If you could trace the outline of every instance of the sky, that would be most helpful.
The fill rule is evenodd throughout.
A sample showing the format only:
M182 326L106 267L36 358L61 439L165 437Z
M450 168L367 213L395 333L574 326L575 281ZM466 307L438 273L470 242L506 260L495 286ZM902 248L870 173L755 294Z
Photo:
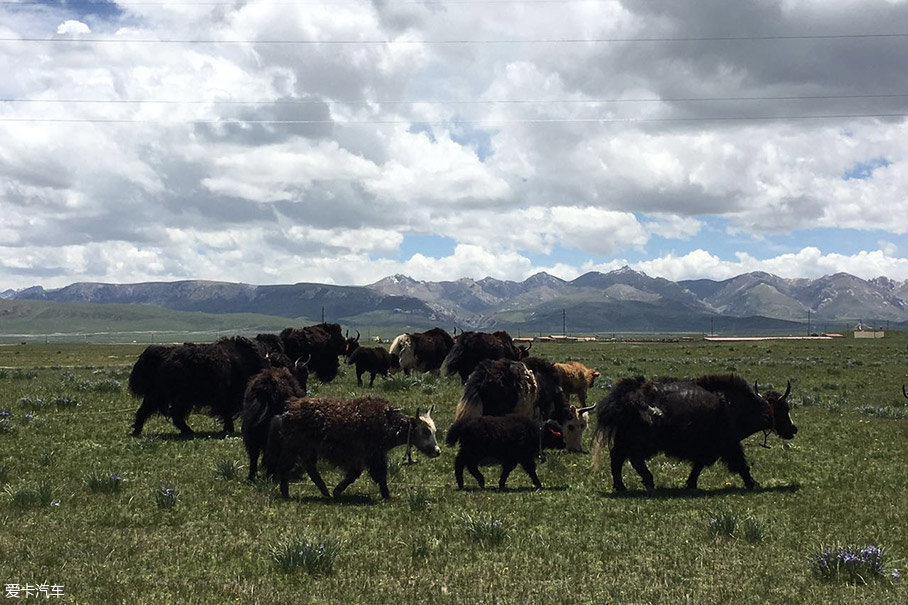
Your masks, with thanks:
M38 285L55 288L82 281L121 283L199 279L265 284L311 282L362 286L399 272L424 281L490 277L520 281L541 270L565 279L628 265L653 277L721 280L755 270L790 278L814 278L838 272L908 281L908 0L439 0L65 1L0 1L0 290Z

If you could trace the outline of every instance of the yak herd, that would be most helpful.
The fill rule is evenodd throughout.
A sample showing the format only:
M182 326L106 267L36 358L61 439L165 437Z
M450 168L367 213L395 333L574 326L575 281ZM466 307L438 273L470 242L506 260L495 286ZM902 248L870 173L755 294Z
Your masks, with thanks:
M462 332L453 336L440 328L397 336L389 348L361 346L359 331L352 337L337 324L321 324L248 338L238 336L207 344L149 345L134 364L129 381L130 392L142 401L134 417L133 435L140 435L147 419L155 413L168 417L184 437L194 435L186 420L192 410L204 410L222 421L225 432L233 432L235 418L242 418L242 436L249 460L248 480L257 479L260 460L266 474L278 482L285 498L293 469L299 464L325 497L330 495L316 464L322 459L346 473L331 493L337 497L366 470L378 486L382 497L388 499L388 452L406 444L408 461L413 447L431 458L441 455L431 410L411 416L379 397L338 398L306 396L310 372L325 383L338 376L341 355L356 369L357 385L363 386L362 376L388 376L395 371L459 375L464 388L446 437L447 446L459 448L453 465L458 488L464 488L464 469L468 470L481 488L486 484L479 465L500 464L499 489L505 489L509 473L520 464L537 489L542 487L535 468L545 449L582 450L582 440L591 412L597 413L592 452L594 469L608 447L614 491L625 491L621 469L628 460L648 491L656 487L645 461L659 453L692 463L686 486L695 490L701 470L720 460L751 489L755 487L740 441L760 431L790 440L798 432L789 415L790 381L784 393L763 391L736 375L712 375L691 379L629 377L619 380L598 404L586 406L586 394L601 373L578 362L555 363L530 355L531 343L517 345L507 332ZM575 394L581 407L569 404Z

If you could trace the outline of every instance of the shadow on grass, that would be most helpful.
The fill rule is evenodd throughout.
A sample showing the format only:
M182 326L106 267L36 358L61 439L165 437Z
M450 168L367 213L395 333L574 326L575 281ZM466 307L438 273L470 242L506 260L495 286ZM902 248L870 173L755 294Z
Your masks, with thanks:
M711 490L697 489L691 489L684 487L675 487L657 488L651 492L642 489L619 492L608 492L600 490L600 495L611 499L694 499L728 495L740 495L766 493L795 493L800 490L800 484L796 482L788 485L759 486L753 489L748 489L743 487L729 486Z
M185 435L179 432L155 433L150 433L144 432L140 435L129 435L139 439L145 437L149 439L154 439L164 441L190 441L196 439L217 439L222 440L231 437L237 437L242 436L237 432L228 432L222 430L218 431L196 431L190 435Z
M287 499L281 498L276 498L274 502L291 504L292 503L310 505L337 506L370 506L378 504L382 502L381 497L373 498L367 495L359 494L342 494L338 497L325 497L320 494L293 495L291 492L291 496ZM395 498L392 493L392 500Z
M462 489L457 489L458 492L475 492L482 493L486 492L509 493L522 493L545 492L565 492L569 490L569 486L543 486L540 490L532 486L507 487L503 490L499 490L497 485L483 488L474 485L472 486L466 486Z

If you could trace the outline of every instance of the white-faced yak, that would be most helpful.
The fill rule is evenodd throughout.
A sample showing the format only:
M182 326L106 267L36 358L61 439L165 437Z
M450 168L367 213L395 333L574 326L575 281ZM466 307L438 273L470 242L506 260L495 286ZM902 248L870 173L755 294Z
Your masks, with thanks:
M479 465L497 463L502 466L498 489L505 490L508 476L519 463L538 490L542 485L536 473L536 458L543 458L543 449L564 449L565 442L559 428L551 421L541 424L525 416L512 414L504 416L484 416L464 418L453 423L446 434L446 444L453 447L460 441L460 448L455 459L455 477L459 490L464 488L463 470L467 469L477 481L480 488L485 488L485 479L479 469Z
M446 357L454 345L454 338L442 329L436 327L425 332L419 333L407 333L399 335L392 342L388 352L398 356L400 367L407 376L412 371L421 373L426 372L438 373Z
M792 439L798 431L790 417L787 399L791 390L790 381L784 395L771 390L762 396L741 377L734 375L706 376L693 380L627 378L618 382L607 396L598 403L593 458L597 467L603 447L608 443L614 491L625 491L621 467L629 459L647 490L654 490L654 481L645 461L660 452L678 459L690 461L693 465L686 483L689 489L695 489L701 470L721 459L731 471L740 475L749 490L758 485L752 477L740 441L758 431L775 432L784 439Z
M440 451L435 436L436 428L430 412L410 416L395 408L386 400L374 397L347 399L314 397L288 400L285 413L272 418L267 446L263 462L267 470L279 480L282 497L289 497L288 482L293 465L300 461L311 479L326 498L330 494L317 468L317 460L323 459L347 473L333 491L333 496L337 497L366 470L379 487L382 498L387 499L390 495L387 484L388 453L391 449L402 445L413 446L431 458L439 457Z
M249 378L270 365L258 344L244 337L222 338L215 343L175 345L171 346L151 345L140 355L133 367L129 380L129 388L134 396L144 398L136 413L133 428L133 435L141 434L145 421L156 412L169 417L184 436L190 436L194 433L185 420L192 409L207 409L210 414L222 420L225 432L234 432L233 422L242 409L243 395Z

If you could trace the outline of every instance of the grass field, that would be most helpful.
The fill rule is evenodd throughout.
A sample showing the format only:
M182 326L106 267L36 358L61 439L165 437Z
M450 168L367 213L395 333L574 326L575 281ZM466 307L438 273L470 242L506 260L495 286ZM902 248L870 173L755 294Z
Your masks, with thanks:
M745 452L761 487L750 493L721 464L703 472L698 493L682 491L689 466L659 456L650 463L658 489L648 496L630 467L624 470L629 495L613 496L606 464L594 474L589 454L552 453L538 471L545 488L537 492L519 468L511 475L509 492L479 491L469 476L464 492L454 489L453 451L443 447L442 457L402 466L403 448L392 451L391 501L382 502L376 486L364 474L340 500L324 500L309 480L291 485L291 500L281 500L270 483L247 484L245 452L239 436L222 437L217 422L195 413L188 422L204 436L188 441L178 439L172 424L156 416L141 439L127 435L137 404L126 391L126 380L142 345L13 345L0 348L0 424L0 588L35 586L56 586L62 602L85 603L592 603L907 603L908 584L892 575L908 568L908 401L900 392L908 377L908 333L873 341L856 340L731 343L679 342L537 344L532 352L554 361L577 359L603 372L593 396L598 401L612 381L635 374L688 376L733 372L777 389L792 379L792 416L800 431L789 445L771 436L771 450L760 447L762 433L745 440ZM374 391L410 411L433 404L440 431L449 426L461 388L458 381L428 378L377 383ZM884 549L877 567L819 575L811 565L819 556L871 546ZM352 370L330 383L311 385L321 395L351 396L370 390L357 388ZM494 486L498 469L489 468L485 475ZM330 471L325 478L331 487L340 476Z

